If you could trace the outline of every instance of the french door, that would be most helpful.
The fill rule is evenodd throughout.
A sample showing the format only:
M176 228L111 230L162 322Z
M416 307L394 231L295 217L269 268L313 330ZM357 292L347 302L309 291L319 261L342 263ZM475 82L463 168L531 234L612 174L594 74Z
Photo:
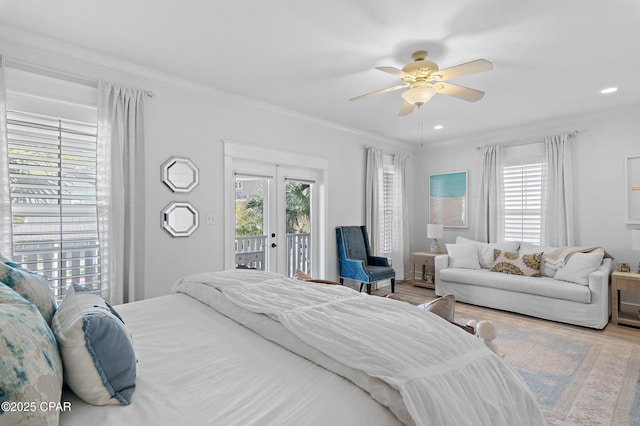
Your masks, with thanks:
M318 251L319 226L317 225L319 204L318 185L319 174L317 170L304 167L278 165L272 162L233 158L232 180L234 189L233 200L233 220L226 223L233 226L233 240L233 261L225 266L240 269L255 269L278 272L293 277L298 269L312 276L319 260Z

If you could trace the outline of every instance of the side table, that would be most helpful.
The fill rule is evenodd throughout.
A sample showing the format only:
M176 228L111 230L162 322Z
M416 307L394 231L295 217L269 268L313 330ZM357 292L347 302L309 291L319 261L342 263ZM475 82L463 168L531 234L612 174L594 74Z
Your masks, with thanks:
M434 275L435 277L435 257L441 254L426 252L416 252L411 254L411 267L410 280L412 285L422 287L433 289L435 288ZM420 265L422 268L421 280L415 280L416 265Z
M622 324L640 327L640 319L637 314L632 314L620 312L619 299L619 290L634 292L640 292L640 274L628 272L616 272L618 271L612 273L612 284L611 282L612 295L611 302L612 318L611 322L614 324Z

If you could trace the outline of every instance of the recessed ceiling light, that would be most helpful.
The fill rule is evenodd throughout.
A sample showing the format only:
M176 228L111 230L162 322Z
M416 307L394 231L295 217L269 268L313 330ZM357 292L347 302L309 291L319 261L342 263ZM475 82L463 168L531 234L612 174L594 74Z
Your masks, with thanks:
M443 125L435 125L434 128L435 130L439 130L443 129Z
M616 92L619 89L616 87L610 87L602 90L601 91L602 94L608 94Z

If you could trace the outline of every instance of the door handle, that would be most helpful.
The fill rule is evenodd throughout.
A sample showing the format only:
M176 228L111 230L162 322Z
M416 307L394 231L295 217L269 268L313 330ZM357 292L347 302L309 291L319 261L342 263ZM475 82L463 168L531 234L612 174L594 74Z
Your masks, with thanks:
M271 246L273 248L277 247L277 244L276 243L272 243Z

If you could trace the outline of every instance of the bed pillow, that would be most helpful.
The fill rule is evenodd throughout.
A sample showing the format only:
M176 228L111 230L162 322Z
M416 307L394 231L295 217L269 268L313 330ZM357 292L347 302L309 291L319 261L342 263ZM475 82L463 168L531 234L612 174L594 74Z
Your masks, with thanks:
M26 404L27 410L15 411L0 409L0 424L58 425L58 410L41 410L41 403L60 402L63 382L63 367L54 335L35 305L25 299L6 285L0 283L0 402Z
M593 272L600 267L604 256L603 252L582 253L578 252L571 255L564 266L558 269L554 277L557 280L567 281L588 286L588 276Z
M53 330L58 341L63 362L65 383L73 390L75 394L86 402L96 405L130 405L136 378L136 360L131 337L121 318L113 308L100 297L78 285L70 285L65 297L53 319Z
M48 324L50 325L57 307L54 294L48 280L45 276L34 273L22 267L16 263L8 261L0 261L0 281L15 291L27 300L33 303L38 309ZM3 257L2 260L8 260Z
M480 265L478 259L478 252L475 244L471 243L467 243L465 244L446 244L447 250L449 257L449 267L455 268L476 269L480 269Z
M503 251L514 252L518 251L520 245L520 241L511 241L500 243L487 243L468 239L464 237L459 236L455 239L457 244L461 244L473 243L476 245L478 252L478 259L481 267L487 269L492 267L494 260L494 248Z
M494 254L495 259L491 268L491 272L496 272L509 274L535 277L539 277L543 253L541 252L530 254L519 255L517 252L508 252L495 249Z

